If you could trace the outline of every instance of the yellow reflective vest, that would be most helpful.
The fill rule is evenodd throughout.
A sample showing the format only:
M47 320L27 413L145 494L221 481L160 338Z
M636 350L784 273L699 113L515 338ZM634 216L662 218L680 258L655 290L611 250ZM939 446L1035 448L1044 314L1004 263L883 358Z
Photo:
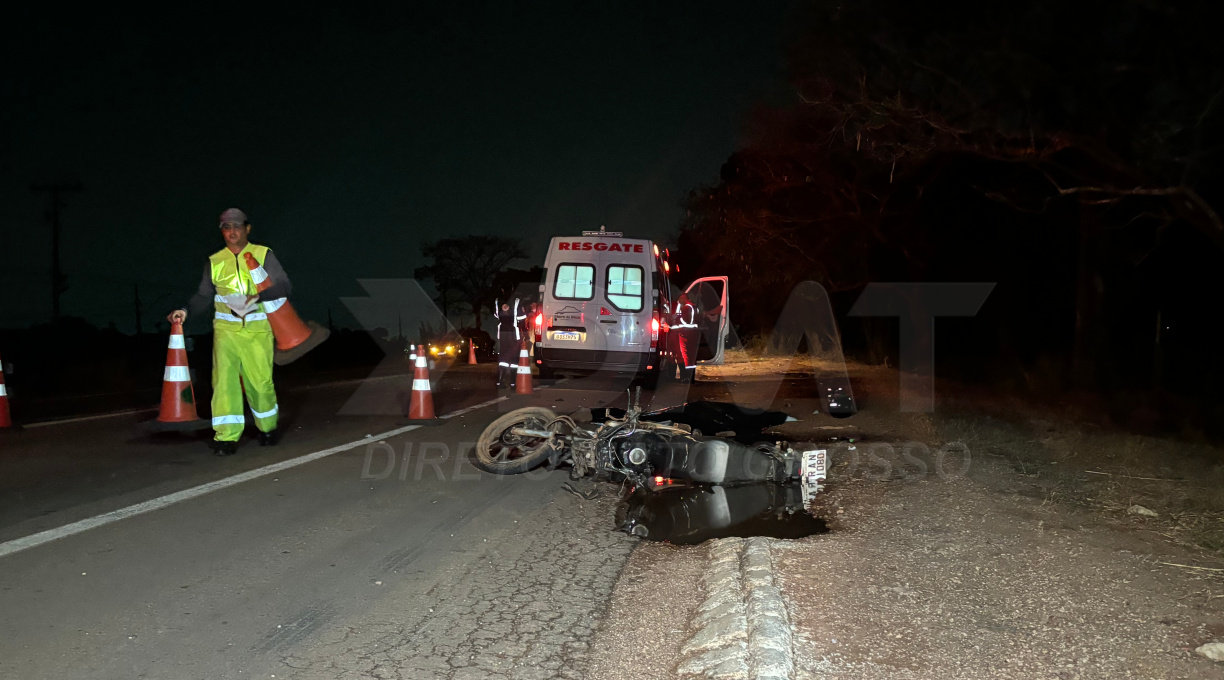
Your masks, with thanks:
M226 247L209 257L212 282L216 290L214 324L214 328L243 329L267 332L271 332L264 303L260 303L259 308L242 317L235 316L225 301L225 297L232 294L255 295L259 293L246 262L245 253L251 253L261 267L269 251L267 247L248 243L239 253L235 254Z

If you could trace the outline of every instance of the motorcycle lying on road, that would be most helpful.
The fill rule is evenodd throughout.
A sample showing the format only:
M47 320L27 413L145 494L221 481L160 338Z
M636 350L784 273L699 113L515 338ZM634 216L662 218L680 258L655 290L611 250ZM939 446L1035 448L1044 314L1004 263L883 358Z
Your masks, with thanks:
M542 407L529 407L512 411L492 422L481 434L474 453L474 464L483 471L506 475L523 473L547 462L552 467L571 465L571 478L624 479L639 488L664 488L678 480L690 483L729 486L754 483L797 484L805 501L820 491L827 472L827 452L823 449L797 450L785 442L752 441L766 427L794 419L780 412L758 411L745 412L730 404L700 401L649 413L641 411L639 387L627 410L593 409L591 422L582 422ZM735 433L707 437L694 423L711 427L736 428Z

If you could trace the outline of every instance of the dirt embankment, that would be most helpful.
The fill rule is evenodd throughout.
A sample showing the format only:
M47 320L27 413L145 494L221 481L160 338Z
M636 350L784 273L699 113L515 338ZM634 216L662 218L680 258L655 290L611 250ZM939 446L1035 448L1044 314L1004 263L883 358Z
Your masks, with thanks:
M1220 678L1224 665L1194 652L1202 645L1224 639L1224 454L1211 446L1134 435L1072 420L1054 404L1023 405L962 398L940 385L935 413L899 413L898 374L883 367L849 367L861 412L841 421L817 413L810 363L737 357L725 366L702 370L693 396L774 405L802 418L779 429L789 438L825 441L835 452L829 492L817 510L832 521L832 533L772 544L775 564L795 630L796 677L913 678L949 677L1080 678ZM688 548L644 545L630 562L648 564L658 593L692 590L692 559L705 556L710 544ZM677 610L668 624L669 637L677 637L687 614Z

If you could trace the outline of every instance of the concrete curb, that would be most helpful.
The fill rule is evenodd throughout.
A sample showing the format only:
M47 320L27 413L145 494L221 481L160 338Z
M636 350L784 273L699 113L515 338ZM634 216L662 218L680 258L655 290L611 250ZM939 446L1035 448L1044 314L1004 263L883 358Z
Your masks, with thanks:
M792 647L793 631L785 604L775 578L769 539L756 537L720 539L712 542L709 549L709 566L702 577L702 586L706 595L690 625L691 634L681 649L683 659L676 670L679 675L730 680L787 680L795 674Z

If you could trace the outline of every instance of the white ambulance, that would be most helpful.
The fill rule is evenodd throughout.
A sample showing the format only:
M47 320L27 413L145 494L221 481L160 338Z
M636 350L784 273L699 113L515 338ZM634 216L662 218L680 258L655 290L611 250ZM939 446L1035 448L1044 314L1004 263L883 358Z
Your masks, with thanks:
M584 232L578 237L553 237L545 261L545 279L540 288L542 309L531 322L535 337L534 358L544 379L562 373L586 373L598 371L639 374L651 383L675 368L668 351L667 328L677 291L668 281L671 269L666 252L649 240L624 238L622 233L601 230ZM727 277L706 277L695 280L685 291L701 312L698 316L701 334L697 355L699 363L722 364L727 328Z

